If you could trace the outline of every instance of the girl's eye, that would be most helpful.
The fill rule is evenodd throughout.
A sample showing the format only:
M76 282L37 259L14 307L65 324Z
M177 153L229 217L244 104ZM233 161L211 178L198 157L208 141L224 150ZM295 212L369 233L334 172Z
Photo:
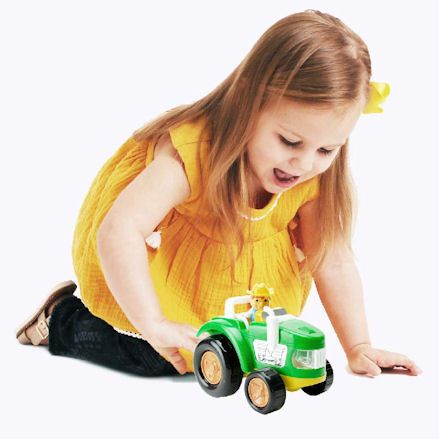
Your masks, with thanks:
M331 154L334 150L327 150L323 148L321 148L320 151L322 154L327 155Z
M299 144L301 142L291 142L286 139L282 136L279 136L281 141L285 144L289 146L295 146Z
M282 136L280 136L281 141L285 144L292 147L296 146L301 143L299 142L291 142L286 139ZM322 148L318 151L324 155L328 155L332 153L335 150L327 150L323 148Z

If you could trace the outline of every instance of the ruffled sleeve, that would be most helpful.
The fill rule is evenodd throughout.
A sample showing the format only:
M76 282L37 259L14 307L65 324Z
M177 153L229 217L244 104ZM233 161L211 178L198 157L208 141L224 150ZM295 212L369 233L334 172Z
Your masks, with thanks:
M202 129L204 125L204 119L200 119L195 122L186 122L176 127L169 130L169 132L173 146L177 151L183 163L187 179L190 186L190 196L185 202L175 207L176 210L183 214L190 215L194 215L198 213L200 209L200 202L201 190L203 186L202 176L203 166L207 157L207 147L209 140L206 138L200 139Z

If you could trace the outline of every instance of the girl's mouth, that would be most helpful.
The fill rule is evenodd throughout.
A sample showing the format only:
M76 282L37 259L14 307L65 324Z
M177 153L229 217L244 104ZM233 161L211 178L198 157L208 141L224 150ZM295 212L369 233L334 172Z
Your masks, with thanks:
M277 185L285 188L286 187L290 187L294 185L300 177L298 176L293 176L284 172L277 168L274 168L273 171L274 178Z

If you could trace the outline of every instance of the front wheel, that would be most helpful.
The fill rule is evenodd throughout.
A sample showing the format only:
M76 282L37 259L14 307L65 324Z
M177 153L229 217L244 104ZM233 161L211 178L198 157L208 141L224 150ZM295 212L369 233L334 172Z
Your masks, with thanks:
M278 410L284 405L286 397L286 389L282 379L278 372L273 369L266 368L250 373L247 377L245 383L245 392L247 400L251 407L259 413L266 414Z
M326 360L326 380L320 383L302 388L303 391L309 395L315 396L320 394L328 390L331 386L333 382L333 370L328 360Z
M194 373L201 387L210 395L216 397L222 397L234 394L239 388L242 381L243 375L238 357L232 344L225 335L219 334L205 338L199 342L194 352Z

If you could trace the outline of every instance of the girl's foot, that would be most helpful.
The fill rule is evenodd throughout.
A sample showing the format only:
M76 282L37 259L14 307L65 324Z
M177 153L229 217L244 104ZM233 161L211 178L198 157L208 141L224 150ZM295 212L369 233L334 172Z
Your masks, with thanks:
M69 280L55 285L50 294L32 316L17 329L16 333L16 337L21 344L48 345L49 325L50 317L56 305L66 297L73 294L77 287L77 286L73 281Z

